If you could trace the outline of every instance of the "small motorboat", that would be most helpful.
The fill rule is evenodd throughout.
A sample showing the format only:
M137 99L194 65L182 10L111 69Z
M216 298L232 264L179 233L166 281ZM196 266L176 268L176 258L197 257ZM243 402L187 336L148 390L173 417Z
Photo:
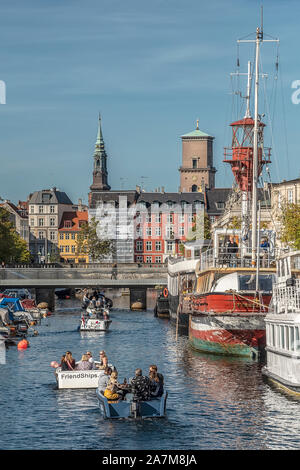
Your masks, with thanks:
M100 309L88 307L87 306L86 313L81 316L80 328L79 326L80 331L107 331L109 328L112 321L110 320L109 315L109 310L105 308L98 308Z
M97 388L98 386L99 377L104 374L104 370L99 369L85 370L79 370L63 371L59 365L54 371L58 389L80 389ZM113 365L109 364L113 371L115 369ZM100 362L96 361L94 363L100 365Z
M23 336L27 334L30 326L36 324L31 314L25 310L22 306L19 298L9 297L4 297L0 299L1 321L4 327L9 328L10 332L10 336Z
M143 401L137 402L125 399L118 402L113 402L109 400L97 389L96 394L98 401L99 407L104 418L107 419L112 419L131 418L135 419L154 418L162 418L166 416L166 404L168 393L166 390L161 398L154 398L149 401Z

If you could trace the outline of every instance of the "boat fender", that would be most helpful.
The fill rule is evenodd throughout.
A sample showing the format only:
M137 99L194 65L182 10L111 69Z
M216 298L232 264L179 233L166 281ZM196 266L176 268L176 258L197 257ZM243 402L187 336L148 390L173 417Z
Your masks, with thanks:
M17 347L19 350L23 350L27 349L28 346L29 348L29 341L25 339L21 340L18 344Z
M56 361L52 361L50 364L50 366L54 368L58 368L59 366L59 365Z
M166 288L164 288L163 293L163 295L165 298L168 297L168 289Z

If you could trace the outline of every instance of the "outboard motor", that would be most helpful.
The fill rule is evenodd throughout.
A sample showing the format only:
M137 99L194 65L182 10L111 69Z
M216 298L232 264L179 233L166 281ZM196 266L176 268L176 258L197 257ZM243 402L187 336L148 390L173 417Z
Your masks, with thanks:
M130 413L132 418L136 418L140 416L141 414L140 407L141 409L140 403L132 400L130 408Z

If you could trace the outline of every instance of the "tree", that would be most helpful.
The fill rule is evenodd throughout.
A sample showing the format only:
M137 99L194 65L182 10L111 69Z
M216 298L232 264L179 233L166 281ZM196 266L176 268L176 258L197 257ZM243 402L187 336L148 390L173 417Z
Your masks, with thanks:
M28 262L30 258L30 254L26 243L15 230L13 225L10 220L10 213L4 208L0 206L0 260L6 263L11 262Z
M88 254L91 258L93 262L100 260L107 256L113 252L113 247L112 240L101 238L97 235L100 231L99 222L94 217L88 222L84 223L81 227L77 237L77 255Z
M279 219L281 225L281 229L279 237L281 241L296 250L300 250L300 203L286 203L282 206L281 213Z

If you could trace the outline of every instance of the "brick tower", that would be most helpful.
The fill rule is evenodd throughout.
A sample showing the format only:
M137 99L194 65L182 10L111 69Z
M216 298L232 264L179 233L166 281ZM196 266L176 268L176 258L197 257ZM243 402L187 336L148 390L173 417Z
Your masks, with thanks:
M180 192L191 192L204 191L204 188L213 189L215 186L215 176L216 170L213 165L213 137L199 130L199 122L197 119L197 126L195 130L185 135L181 136L182 142L182 165L179 169L180 173Z

